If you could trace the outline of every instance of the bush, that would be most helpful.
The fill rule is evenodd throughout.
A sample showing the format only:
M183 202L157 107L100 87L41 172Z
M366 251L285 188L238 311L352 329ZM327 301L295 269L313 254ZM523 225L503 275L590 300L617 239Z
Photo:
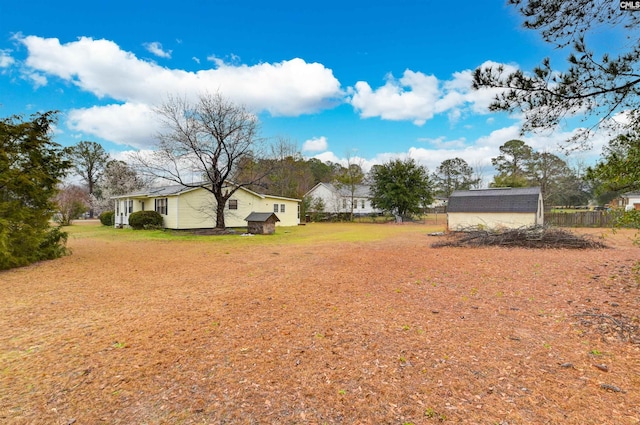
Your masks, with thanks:
M161 228L163 223L162 216L158 212L154 211L138 211L130 214L129 219L129 225L134 229L138 230L142 229L146 229Z
M30 121L23 121L18 115L8 118L0 118L0 269L7 269L22 266L43 260L57 258L67 253L65 246L66 235L57 228L50 228L50 220L58 209L55 200L62 180L71 166L62 147L51 140L53 134L51 130L57 121L55 111L33 114Z
M99 217L101 223L106 226L114 226L115 222L114 221L115 215L114 211L106 211L102 213L101 213Z
M48 260L61 257L70 253L70 251L66 246L68 235L67 233L62 231L59 227L53 227L47 234L45 240L40 244L38 252L39 260Z
M616 227L631 228L640 229L640 210L628 210L620 214L617 218L615 224Z
M614 228L620 227L623 228L640 229L640 210L636 210L632 210L626 211L619 215L614 223ZM634 244L640 246L640 231L635 234L634 240Z

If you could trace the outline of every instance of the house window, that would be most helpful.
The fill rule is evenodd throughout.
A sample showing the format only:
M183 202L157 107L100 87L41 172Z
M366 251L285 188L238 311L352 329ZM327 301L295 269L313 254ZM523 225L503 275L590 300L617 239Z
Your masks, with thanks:
M166 198L160 198L155 200L155 211L163 215L167 215L168 207L168 199Z
M129 214L131 214L133 211L133 200L129 200L128 203L128 207L127 209Z
M274 211L276 214L279 210L278 208L278 204L274 204Z
M353 203L353 208L356 209L358 208L358 202L357 200L353 200L352 205Z
M238 200L232 199L229 200L228 208L231 210L237 210L238 208Z
M280 212L283 213L285 212L285 204L280 204Z
M120 215L120 201L119 199L116 203L116 215Z
M347 200L345 199L341 200L343 201L342 203L343 205L342 204L343 209L346 209L347 207Z
M364 209L365 207L365 200L361 200L361 208Z
M141 203L141 211L145 211L145 205L144 201L139 202Z

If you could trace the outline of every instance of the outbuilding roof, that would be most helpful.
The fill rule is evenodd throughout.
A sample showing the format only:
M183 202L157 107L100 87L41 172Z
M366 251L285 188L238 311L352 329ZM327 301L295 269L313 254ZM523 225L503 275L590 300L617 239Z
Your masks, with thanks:
M280 221L275 213L269 212L251 212L250 215L245 218L245 221L250 222L265 222L270 221L273 216L273 221Z
M447 212L471 212L478 213L503 212L524 213L537 212L539 207L538 203L541 191L539 187L530 187L528 188L500 188L460 191L454 191L449 198Z

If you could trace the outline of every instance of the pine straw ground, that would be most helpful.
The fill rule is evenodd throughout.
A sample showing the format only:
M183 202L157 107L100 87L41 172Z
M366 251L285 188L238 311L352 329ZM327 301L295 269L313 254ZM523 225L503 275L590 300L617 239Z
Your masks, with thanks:
M211 235L196 241L71 236L72 256L0 273L0 423L18 424L284 424L636 424L640 422L640 346L637 337L640 291L633 267L640 257L625 231L605 237L608 249L573 250L505 248L431 248L433 225L313 224L295 229L295 234L309 232L319 236L291 239L265 236L227 241ZM366 241L332 237L347 231L356 225ZM588 230L598 236L605 230Z

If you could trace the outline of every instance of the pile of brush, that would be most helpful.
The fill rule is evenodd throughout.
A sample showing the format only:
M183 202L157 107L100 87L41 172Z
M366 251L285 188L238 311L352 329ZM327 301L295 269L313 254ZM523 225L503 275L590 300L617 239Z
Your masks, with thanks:
M446 247L470 247L491 246L537 248L589 249L598 248L606 248L605 244L586 235L578 235L562 229L549 227L536 226L511 229L470 229L449 233L447 239L432 244L433 248Z

